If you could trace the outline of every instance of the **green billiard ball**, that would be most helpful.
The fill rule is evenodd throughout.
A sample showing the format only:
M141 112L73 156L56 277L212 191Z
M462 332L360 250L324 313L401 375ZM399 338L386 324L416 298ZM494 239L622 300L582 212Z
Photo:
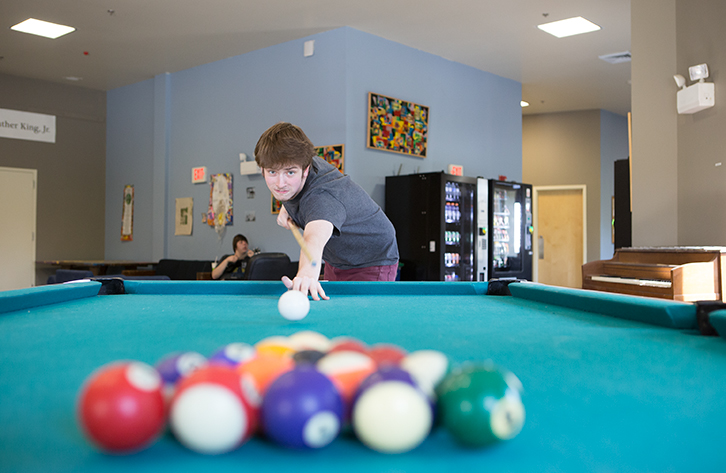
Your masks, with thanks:
M521 397L522 389L518 379L511 373L492 365L478 365L455 370L444 379L437 388L438 406L441 423L460 443L474 447L480 447L490 445L500 441L514 438L522 429L525 418L525 410Z

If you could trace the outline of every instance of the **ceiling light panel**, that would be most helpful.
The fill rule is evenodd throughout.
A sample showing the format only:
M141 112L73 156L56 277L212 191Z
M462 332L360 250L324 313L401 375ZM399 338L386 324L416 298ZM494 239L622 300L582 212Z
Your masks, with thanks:
M576 17L543 24L536 26L540 29L559 38L560 38L596 31L601 29L599 26L582 17Z
M42 36L47 38L54 39L72 32L75 31L75 28L32 18L30 18L22 22L11 27L12 30Z

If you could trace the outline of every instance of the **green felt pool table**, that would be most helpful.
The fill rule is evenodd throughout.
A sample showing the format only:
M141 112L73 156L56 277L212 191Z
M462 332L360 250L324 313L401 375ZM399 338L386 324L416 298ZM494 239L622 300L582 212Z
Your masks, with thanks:
M330 300L311 303L310 315L296 323L284 319L277 313L277 300L285 288L280 282L160 281L125 281L123 294L99 295L99 281L0 292L0 472L190 471L399 472L441 471L576 472L658 472L723 471L726 460L726 339L701 335L696 328L696 309L692 304L545 286L532 283L511 283L511 296L487 295L488 283L323 283ZM75 419L76 396L85 378L99 366L121 358L154 363L172 351L193 350L207 355L228 342L254 343L271 335L289 335L302 330L315 330L329 337L351 335L368 344L395 343L409 351L435 349L445 352L453 363L490 360L514 372L523 382L526 419L522 432L513 440L479 450L458 446L443 428L435 429L423 444L406 454L390 455L373 452L350 436L343 436L321 451L288 451L257 437L227 455L205 456L186 450L168 433L146 451L126 456L106 455L94 449L82 436ZM716 327L726 311L717 311L711 316Z

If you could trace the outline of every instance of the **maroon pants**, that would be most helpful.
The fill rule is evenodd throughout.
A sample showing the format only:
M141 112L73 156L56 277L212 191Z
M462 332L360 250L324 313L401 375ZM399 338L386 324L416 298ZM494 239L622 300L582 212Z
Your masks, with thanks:
M357 268L345 270L335 268L331 265L326 263L324 267L324 279L330 281L395 281L398 267L398 264L382 266L374 266L361 268Z

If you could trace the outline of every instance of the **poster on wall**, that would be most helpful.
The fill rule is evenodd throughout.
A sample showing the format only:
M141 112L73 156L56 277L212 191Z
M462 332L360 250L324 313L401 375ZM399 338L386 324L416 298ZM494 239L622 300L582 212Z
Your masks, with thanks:
M175 229L175 235L191 235L192 233L193 198L175 198L176 204Z
M425 158L427 151L427 144L429 107L373 93L369 93L368 102L368 126L367 147L382 150L394 152L411 156Z
M282 205L281 201L277 200L274 196L275 195L271 195L271 212L274 216L274 214L279 214L281 209Z
M344 173L344 145L342 144L335 145L316 147L316 155L320 157L337 168L341 173Z
M124 187L123 198L122 220L121 241L133 241L133 219L134 197L134 185L127 185Z
M211 174L209 207L206 216L206 221L209 226L213 226L218 233L222 232L225 226L233 225L233 175L230 173Z

